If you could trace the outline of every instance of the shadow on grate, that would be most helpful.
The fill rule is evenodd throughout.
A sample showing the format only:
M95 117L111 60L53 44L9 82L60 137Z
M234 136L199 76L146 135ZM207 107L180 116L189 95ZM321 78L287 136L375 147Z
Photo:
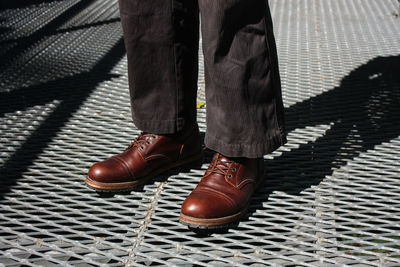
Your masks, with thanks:
M267 167L272 170L281 170L282 165L286 166L284 172L270 174L269 179L275 181L280 191L285 191L292 194L298 194L313 185L318 185L327 175L331 175L334 170L341 167L362 153L369 150L382 143L388 142L400 135L400 125L396 123L400 109L400 78L396 71L400 66L400 55L387 57L378 57L352 71L342 80L341 85L327 92L307 100L297 103L286 109L287 130L291 132L295 130L317 125L329 125L323 136L310 143L302 144L297 148L283 153L279 157L268 163ZM307 135L307 130L302 134Z
M327 264L350 263L370 263L377 262L377 253L383 257L398 255L400 237L396 232L399 226L389 225L391 221L378 219L378 215L398 222L398 218L392 218L391 210L397 210L396 206L388 208L389 202L378 194L383 190L371 188L364 188L377 184L369 179L367 172L365 179L354 182L349 181L335 193L341 196L332 208L332 198L316 212L315 195L309 193L335 171L365 152L400 135L400 127L394 123L400 111L400 80L396 70L400 67L400 55L389 57L379 57L356 69L343 79L340 86L318 96L294 105L286 109L288 130L293 132L296 128L325 124L330 126L320 138L287 151L282 151L280 155L271 160L266 160L267 175L264 187L256 194L246 217L239 225L221 232L202 231L200 237L179 225L178 218L181 204L200 179L206 167L194 174L187 174L176 176L170 179L161 198L142 247L137 255L138 262L144 264L160 264L166 262L171 264L216 265L220 264L229 265L239 264L250 265L278 263L283 264L312 264L320 261L315 254L330 255L324 260ZM370 201L378 202L369 206L362 201ZM294 137L304 138L306 131ZM354 200L354 194L359 194L360 199ZM370 261L358 257L371 257ZM336 190L332 186L329 191Z
M81 61L76 62L70 61L71 71L67 71L61 75L66 77L58 78L60 73L54 73L52 77L46 72L58 64L59 51L50 51L45 57L54 52L55 57L45 61L39 59L30 59L28 54L24 60L33 60L35 65L40 64L33 69L24 67L25 76L24 77L13 76L14 80L8 80L3 74L1 78L5 88L9 87L11 91L0 93L0 116L4 117L6 113L13 113L55 101L59 104L49 112L44 112L43 116L47 116L23 142L21 146L10 157L6 159L1 168L0 173L3 178L0 198L8 191L10 186L14 185L16 181L39 156L48 145L57 135L59 131L73 115L92 92L102 82L119 76L110 72L114 65L118 63L125 54L122 36L118 25L111 28L105 28L97 32L93 31L86 33L88 40L75 45L85 46L81 51L95 49L96 52L88 55L80 54L79 57L94 57L84 65ZM47 36L47 32L63 25L93 1L82 1L71 7L67 6L65 11L60 12L59 16L31 35L36 37L29 40L25 39L17 40L18 51L10 51L9 56L18 57L18 53L23 53L28 47L36 45L38 41ZM45 82L41 83L42 77L36 77L37 81L23 79L27 77L34 77L38 71L38 67L48 75ZM63 49L67 50L73 48L71 44L63 47L62 40L51 40L59 45L59 50ZM117 38L101 38L107 33L115 36ZM93 45L93 40L103 43L99 46ZM14 84L22 84L19 88L13 89ZM7 63L6 59L2 58L2 63ZM69 67L63 64L63 68ZM28 83L33 85L24 86ZM66 39L72 37L68 35ZM17 17L13 19L18 21Z

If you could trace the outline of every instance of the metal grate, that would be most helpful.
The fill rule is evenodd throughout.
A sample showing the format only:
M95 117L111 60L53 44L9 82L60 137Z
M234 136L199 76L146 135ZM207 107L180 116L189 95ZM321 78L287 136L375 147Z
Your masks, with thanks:
M265 157L268 178L263 188L256 194L246 218L227 232L200 235L189 230L178 222L181 203L196 185L206 168L211 154L201 168L165 175L132 193L100 197L84 186L84 178L91 164L123 150L139 131L131 123L125 57L116 1L109 0L69 1L41 1L37 4L14 6L0 10L0 174L0 265L12 266L55 265L86 266L145 266L150 265L241 266L338 266L400 266L400 111L400 6L398 1L347 0L270 1L279 53L289 143ZM199 87L199 100L204 101L204 74L200 68ZM199 128L205 132L205 109L198 109Z

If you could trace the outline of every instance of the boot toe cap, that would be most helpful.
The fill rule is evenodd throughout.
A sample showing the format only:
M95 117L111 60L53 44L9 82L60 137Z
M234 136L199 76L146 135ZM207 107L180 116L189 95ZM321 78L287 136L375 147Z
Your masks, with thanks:
M217 218L221 217L228 216L235 212L234 206L223 196L214 192L208 192L203 190L201 191L195 191L191 193L182 205L181 213L186 216L202 219L208 219Z
M111 160L106 160L108 161L99 162L94 164L89 170L88 174L88 178L89 178L94 181L104 183L112 183L125 182L127 179L128 175L124 167L121 168L120 164L116 164Z

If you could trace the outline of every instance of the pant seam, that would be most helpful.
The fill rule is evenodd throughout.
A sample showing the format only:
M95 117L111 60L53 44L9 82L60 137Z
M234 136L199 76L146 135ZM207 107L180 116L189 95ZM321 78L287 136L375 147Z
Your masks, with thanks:
M176 101L175 106L175 131L177 131L182 130L178 128L179 124L178 121L179 115L179 100L180 98L178 86L177 67L176 65L177 63L176 51L175 46L175 41L176 36L174 31L173 37L172 46L174 62L174 66L175 84ZM173 15L174 7L174 0L171 0L170 3L171 3L170 7L171 9L170 14L171 12L171 24L173 27L174 23L174 13Z
M268 2L267 1L264 1L264 23L265 39L266 45L268 49L268 56L271 66L270 70L271 72L272 77L271 81L271 85L273 88L274 92L277 93L277 90L275 86L276 84L276 80L275 82L276 76L275 69L274 64L273 66L274 61L272 59L272 49L271 49L269 37L268 32L267 22L266 21L268 17L268 14L267 9L269 9ZM278 117L277 109L276 107L276 103L277 99L276 94L274 94L274 98L273 102L275 115L274 114L275 123L278 127L280 133L279 135L281 143L283 143L282 135L284 135L283 129L282 129L277 117ZM278 62L276 62L275 61L276 65L278 65ZM271 24L271 28L273 27Z

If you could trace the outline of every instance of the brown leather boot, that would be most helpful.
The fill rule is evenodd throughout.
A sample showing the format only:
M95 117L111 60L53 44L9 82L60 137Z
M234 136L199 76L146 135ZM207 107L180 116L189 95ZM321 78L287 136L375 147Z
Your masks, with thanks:
M229 159L216 152L209 167L200 182L183 203L181 211L180 220L183 224L193 228L203 228L208 229L224 227L229 224L238 221L246 212L253 194L260 185L263 180L264 172L263 158L252 159L246 158L235 158Z
M202 159L202 144L198 128L197 126L180 134L170 135L160 135L144 133L140 134L128 147L124 152L101 162L94 164L90 169L85 183L90 187L101 192L126 191L130 190L149 181L154 177L170 169Z

